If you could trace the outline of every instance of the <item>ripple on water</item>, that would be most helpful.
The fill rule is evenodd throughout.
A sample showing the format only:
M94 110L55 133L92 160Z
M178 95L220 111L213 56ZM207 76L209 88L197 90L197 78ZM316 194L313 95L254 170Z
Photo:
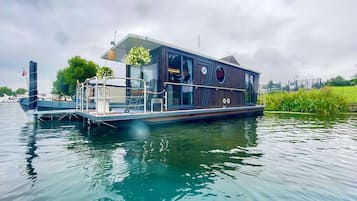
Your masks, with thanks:
M18 106L8 107L0 104L0 148L0 200L157 200L331 200L357 200L357 174L355 170L357 163L357 118L353 116L339 117L324 119L315 116L287 115L266 115L262 117L171 125L149 128L147 137L139 139L126 130L111 130L104 127L91 129L83 128L81 123L70 122L26 123L27 119ZM12 116L3 114L17 114Z

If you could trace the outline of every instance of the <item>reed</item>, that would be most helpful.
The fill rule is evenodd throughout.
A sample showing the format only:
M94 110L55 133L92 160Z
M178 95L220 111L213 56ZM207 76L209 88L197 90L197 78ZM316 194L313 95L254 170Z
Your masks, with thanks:
M345 97L349 104L350 103L357 103L357 85L355 86L348 86L334 87L330 87L333 93L341 96Z
M271 111L281 111L294 112L315 113L320 115L327 116L335 114L342 112L346 112L347 110L348 103L345 97L336 94L332 92L330 88L326 87L321 89L315 90L300 90L296 92L275 92L266 94L266 110Z

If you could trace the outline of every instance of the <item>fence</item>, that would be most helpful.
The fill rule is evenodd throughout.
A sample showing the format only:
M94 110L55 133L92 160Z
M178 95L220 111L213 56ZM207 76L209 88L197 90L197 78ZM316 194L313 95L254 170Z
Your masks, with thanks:
M271 82L265 85L262 85L258 88L260 88L261 93L267 93L277 91L297 91L300 89L307 89L305 90L314 89L318 89L322 87L323 85L321 78L316 78L318 79L311 79L299 80L289 81L284 83L280 82L281 83L275 83Z

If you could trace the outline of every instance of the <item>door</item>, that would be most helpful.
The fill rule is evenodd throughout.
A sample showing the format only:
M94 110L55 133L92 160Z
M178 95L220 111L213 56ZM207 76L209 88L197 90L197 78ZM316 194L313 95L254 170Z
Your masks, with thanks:
M191 108L193 105L193 87L189 85L193 85L193 59L191 58L174 53L168 52L168 80L169 84L167 85L168 99L168 103L169 109L180 108Z

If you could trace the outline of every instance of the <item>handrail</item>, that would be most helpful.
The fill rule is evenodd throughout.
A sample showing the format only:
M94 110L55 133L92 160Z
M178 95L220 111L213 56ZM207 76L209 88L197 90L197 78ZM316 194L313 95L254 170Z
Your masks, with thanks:
M220 87L210 86L202 85L192 84L180 83L168 82L164 82L165 87L166 85L170 85L185 86L200 88L206 88L219 90L223 90L236 91L244 92L247 90L243 89L232 88L224 87Z
M142 106L145 114L147 111L147 104L148 98L147 96L151 94L156 95L162 94L166 92L165 89L159 92L155 92L148 90L147 82L143 79L124 77L108 76L100 80L96 77L88 78L83 81L85 82L80 83L77 87L76 95L78 100L76 107L76 110L89 112L94 107L90 104L93 99L95 102L95 106L94 104L95 109L94 111L96 115L100 114L104 114L108 113L108 103L110 103L111 99L116 97L111 95L111 87L124 87L127 89L132 89L132 92L137 91L135 92L140 92L140 99L143 100ZM123 84L116 83L115 80L120 80L126 81L138 81L139 83L138 87L121 86L123 85L127 85L127 82ZM92 90L95 90L93 94ZM114 81L113 83L110 81Z
M104 77L103 81L104 99L104 115L106 112L105 107L107 99L106 96L106 86L107 80L111 80L115 79L122 80L133 80L138 81L143 83L144 95L144 113L148 112L147 111L146 105L147 99L147 88L146 83L144 79L132 78L128 77L124 77L108 76L109 77ZM97 82L98 84L98 81Z

